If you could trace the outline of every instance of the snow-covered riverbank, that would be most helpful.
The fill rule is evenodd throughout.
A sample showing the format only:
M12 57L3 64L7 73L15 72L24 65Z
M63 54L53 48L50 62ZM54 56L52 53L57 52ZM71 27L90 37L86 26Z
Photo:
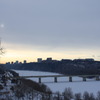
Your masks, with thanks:
M78 92L84 93L86 91L90 93L94 93L95 95L99 90L100 92L100 81L95 81L95 79L89 80L87 82L83 82L82 79L83 78L75 77L73 78L73 82L68 82L68 77L64 77L62 78L58 78L58 83L54 83L54 78L42 78L42 83L44 83L46 85L54 92L58 91L63 92L65 88L66 88L70 87L74 93L80 93ZM28 76L35 75L33 76L37 75L35 76L40 75L59 75L56 73L45 72L33 71L29 71L15 70L18 74L19 73L20 76ZM35 81L38 82L38 78L30 78L30 79Z

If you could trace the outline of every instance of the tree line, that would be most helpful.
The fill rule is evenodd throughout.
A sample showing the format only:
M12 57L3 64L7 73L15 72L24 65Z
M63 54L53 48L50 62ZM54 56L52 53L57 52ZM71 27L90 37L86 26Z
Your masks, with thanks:
M41 71L54 72L63 74L72 75L87 75L100 74L100 61L90 61L78 60L74 60L72 61L58 61L52 62L54 61L50 62L43 62L39 63L35 62L34 63L18 64L5 64L6 68L11 69L27 70Z

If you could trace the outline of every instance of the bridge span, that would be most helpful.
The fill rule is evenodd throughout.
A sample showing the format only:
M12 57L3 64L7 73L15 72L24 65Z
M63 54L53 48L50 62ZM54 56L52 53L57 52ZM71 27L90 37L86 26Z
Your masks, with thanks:
M87 79L92 78L93 78L97 81L99 81L100 79L100 75L40 75L38 76L26 76L14 77L15 78L19 78L17 79L24 78L38 78L38 82L41 83L42 82L42 78L54 78L54 82L57 83L58 82L58 78L61 77L66 77L66 78L65 82L67 79L67 77L69 82L73 82L73 77L78 77L82 78L82 81L87 81Z

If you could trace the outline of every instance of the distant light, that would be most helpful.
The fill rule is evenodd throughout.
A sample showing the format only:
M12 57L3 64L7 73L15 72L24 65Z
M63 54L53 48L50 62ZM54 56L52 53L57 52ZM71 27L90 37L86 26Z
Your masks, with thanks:
M0 24L0 27L3 28L4 28L4 24Z

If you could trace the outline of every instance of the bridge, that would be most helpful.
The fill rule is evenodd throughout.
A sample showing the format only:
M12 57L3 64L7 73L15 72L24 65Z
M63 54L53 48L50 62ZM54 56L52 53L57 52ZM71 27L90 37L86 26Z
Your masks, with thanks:
M38 78L38 83L41 83L42 82L42 78L52 78L50 77L54 78L54 82L57 83L58 81L59 76L60 77L64 77L68 78L69 83L70 82L73 82L73 77L78 77L82 78L82 81L87 81L87 78L93 78L91 77L95 78L96 81L99 81L100 79L100 75L43 75L39 76L25 76L15 77L11 77L15 79L15 78L19 79L24 78ZM66 78L66 80L67 80L67 79Z

